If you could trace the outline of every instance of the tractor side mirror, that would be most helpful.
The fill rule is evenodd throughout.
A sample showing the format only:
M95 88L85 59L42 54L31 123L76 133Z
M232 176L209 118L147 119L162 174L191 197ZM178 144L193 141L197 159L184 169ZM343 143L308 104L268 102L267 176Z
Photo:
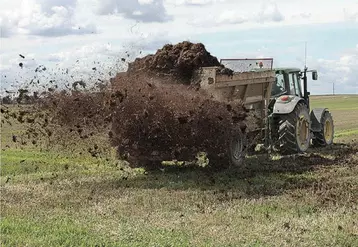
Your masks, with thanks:
M318 79L318 75L317 71L313 71L312 74L312 80L317 80Z

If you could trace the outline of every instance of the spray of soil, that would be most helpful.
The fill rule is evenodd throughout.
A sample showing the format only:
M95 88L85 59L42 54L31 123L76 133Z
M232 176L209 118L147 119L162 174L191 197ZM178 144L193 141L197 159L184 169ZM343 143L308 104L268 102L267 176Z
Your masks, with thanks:
M222 157L227 157L226 153L228 149L230 139L245 127L242 123L246 116L246 112L241 102L235 102L215 101L201 89L187 86L193 82L194 71L202 67L209 67L214 66L218 67L218 72L230 74L232 71L223 67L216 58L209 53L201 43L195 44L188 42L182 42L175 45L166 45L155 54L140 58L129 64L128 73L119 75L112 80L112 88L120 98L117 102L117 107L113 114L112 130L110 136L112 145L118 146L118 153L121 157L129 159L133 163L142 164L149 160L191 160L200 151L206 151L212 160L218 161Z
M245 127L242 123L246 116L246 112L241 102L234 102L216 101L199 88L188 86L192 82L193 72L200 67L207 66L217 66L220 73L232 73L232 71L221 66L216 57L211 56L206 50L203 44L195 44L188 42L183 42L176 45L166 45L155 54L137 59L129 65L128 72L124 74L120 73L111 80L111 85L101 85L100 90L85 90L85 83L73 85L73 88L61 92L53 91L48 92L36 103L36 110L31 113L28 118L33 120L27 132L28 137L35 138L41 134L46 136L57 144L67 136L76 136L81 139L87 139L98 133L107 133L112 146L117 147L119 156L128 160L134 165L145 165L146 160L192 160L199 151L206 151L211 159L216 161L225 156L230 138ZM89 151L96 151L100 149L97 145ZM69 144L67 139L62 145Z
M122 95L118 100L116 109L113 114L112 129L110 133L111 141L114 146L118 146L118 152L123 158L128 158L133 162L142 163L146 160L192 160L199 151L205 151L215 160L225 155L229 145L228 141L245 127L240 124L246 117L246 113L241 102L220 102L212 100L209 96L199 90L190 89L186 86L178 84L163 83L142 75L116 78L113 82L113 88L117 95Z

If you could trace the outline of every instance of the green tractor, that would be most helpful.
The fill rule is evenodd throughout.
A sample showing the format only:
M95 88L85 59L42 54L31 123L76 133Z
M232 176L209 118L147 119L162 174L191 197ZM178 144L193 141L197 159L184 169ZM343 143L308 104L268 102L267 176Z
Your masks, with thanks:
M307 89L307 73L312 72L312 80L317 80L318 76L317 71L313 70L309 71L306 67L303 71L297 68L274 68L276 79L272 86L271 95L271 99L268 108L269 115L270 141L272 146L280 152L284 154L302 153L308 149L312 141L312 146L325 146L333 144L334 130L334 125L332 116L327 108L318 108L310 109L310 104L309 93Z

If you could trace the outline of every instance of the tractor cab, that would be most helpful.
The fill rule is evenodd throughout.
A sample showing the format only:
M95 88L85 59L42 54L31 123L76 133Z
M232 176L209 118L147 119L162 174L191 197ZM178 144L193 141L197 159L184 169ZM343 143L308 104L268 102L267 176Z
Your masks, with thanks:
M292 68L278 68L276 69L275 70L276 78L276 82L273 84L271 92L271 96L275 98L276 97L278 97L282 95L294 95L299 97L303 97L302 93L302 89L300 81L301 80L300 73L300 69Z
M249 71L255 71L257 72L271 70L275 71L276 79L272 86L271 93L271 98L276 99L283 95L294 96L305 99L308 104L309 102L309 93L307 90L307 72L312 72L312 80L318 80L318 75L316 70L307 70L307 67L302 72L300 68L256 68Z
M271 92L271 98L276 99L283 95L288 96L295 96L299 98L303 98L309 107L309 93L307 90L307 72L312 72L312 80L318 80L318 75L316 70L312 70L308 71L306 68L303 72L298 68L274 68L275 73L276 77L276 80L272 87ZM301 80L303 83L302 85Z

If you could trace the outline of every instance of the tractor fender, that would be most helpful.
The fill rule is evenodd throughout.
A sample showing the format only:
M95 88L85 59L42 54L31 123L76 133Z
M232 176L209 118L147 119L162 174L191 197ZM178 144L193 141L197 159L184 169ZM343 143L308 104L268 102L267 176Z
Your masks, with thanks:
M314 110L313 108L310 114L311 128L311 129L313 132L317 132L321 131L322 125L321 126L322 120L322 118L325 112L329 110L326 108L315 108Z
M296 96L289 96L290 99L287 101L283 101L278 98L275 103L273 109L273 114L287 114L291 113L299 102L304 102L304 99L301 98Z

